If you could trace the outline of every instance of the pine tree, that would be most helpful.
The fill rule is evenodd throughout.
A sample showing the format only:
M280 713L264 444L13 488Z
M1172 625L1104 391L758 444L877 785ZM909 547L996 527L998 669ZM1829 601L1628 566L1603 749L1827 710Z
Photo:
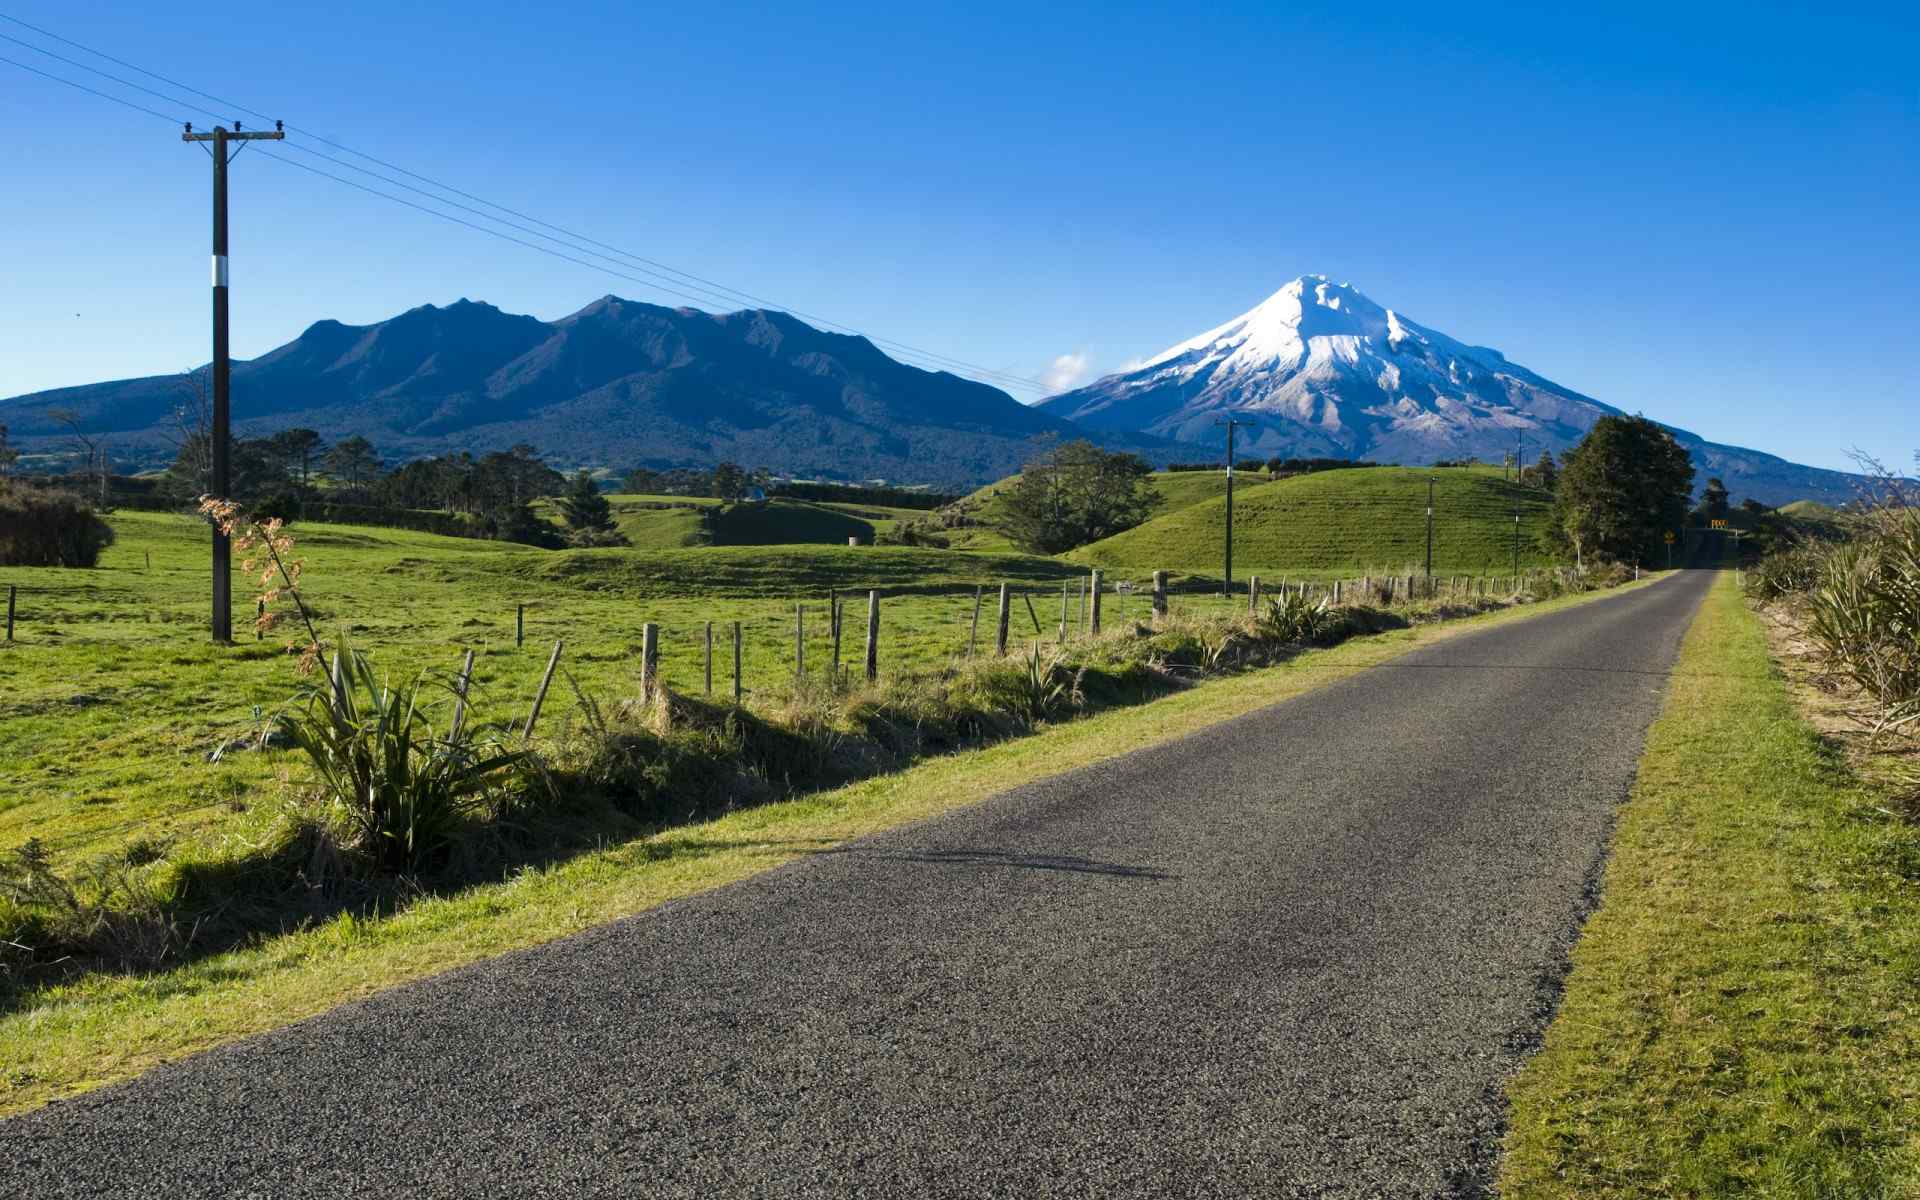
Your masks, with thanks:
M569 529L574 532L601 531L614 529L612 507L589 472L583 468L574 475L567 491L559 500L559 505Z

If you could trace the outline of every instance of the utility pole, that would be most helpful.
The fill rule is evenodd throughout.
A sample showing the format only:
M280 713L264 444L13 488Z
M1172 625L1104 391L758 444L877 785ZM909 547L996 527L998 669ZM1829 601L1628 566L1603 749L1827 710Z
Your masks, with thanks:
M1234 430L1238 423L1231 417L1216 421L1215 425L1224 424L1227 430L1225 515L1223 595L1230 597L1232 590L1234 452Z
M1426 538L1425 575L1430 587L1432 577L1435 504L1434 494L1435 480L1430 474L1428 482L1429 488L1426 510Z
M1521 506L1517 500L1514 515L1513 560L1513 574L1517 581L1519 573L1520 535L1521 519Z
M195 133L190 122L185 126L182 141L208 143L213 165L212 289L212 361L211 494L227 500L230 488L230 389L227 165L248 140L284 140L280 121L273 132L243 132L237 119L230 130L218 125L211 132ZM231 641L231 546L229 537L216 526L212 534L212 637L217 644ZM229 142L243 143L230 153Z

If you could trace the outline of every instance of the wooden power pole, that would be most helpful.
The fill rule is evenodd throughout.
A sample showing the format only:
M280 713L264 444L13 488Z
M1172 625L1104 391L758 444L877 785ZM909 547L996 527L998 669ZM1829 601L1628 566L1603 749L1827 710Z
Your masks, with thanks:
M231 130L216 125L212 131L195 133L190 123L185 126L182 141L208 143L213 165L212 291L212 349L211 494L222 500L230 498L230 385L227 167L242 146L229 151L229 143L285 139L278 120L274 131L243 132L237 120ZM231 546L229 536L216 526L212 534L212 638L222 644L231 640Z
M1216 420L1215 425L1224 424L1227 430L1226 447L1226 470L1223 596L1231 597L1233 570L1233 509L1234 487L1234 434L1236 426L1241 423L1229 417Z

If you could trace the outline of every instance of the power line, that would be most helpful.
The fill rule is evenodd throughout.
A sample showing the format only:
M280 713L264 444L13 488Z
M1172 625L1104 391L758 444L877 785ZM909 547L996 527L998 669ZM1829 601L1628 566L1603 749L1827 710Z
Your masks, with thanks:
M444 183L297 126L288 126L289 131L540 227L535 230L293 142L286 146L479 217L627 269L618 270L531 243L280 156L268 156L382 198L542 253L701 304L729 305L743 302L780 310L827 329L862 337L907 356L924 359L935 367L980 376L1004 386L1048 391L1041 381L887 338L865 334L853 327L641 256ZM181 90L266 121L272 117L111 55L2 12L1 19ZM220 120L220 113L133 82L3 33L1 38L139 91ZM33 73L163 119L174 120L157 111L10 59L0 59ZM649 279L627 273L638 270Z
M220 114L208 109L182 101L177 98L111 74L89 65L42 48L31 43L4 33L0 33L0 40L4 40L122 85L171 103L179 104L204 114L218 118Z
M266 151L255 151L266 157L381 198L547 255L611 274L686 298L704 303L708 300L668 288L653 281L615 271L610 268L568 255L544 246L528 242L371 187L307 164Z
M53 74L10 58L0 56L0 61L42 77L66 85L146 114L152 115L177 125L184 123L178 118L157 111L85 85Z

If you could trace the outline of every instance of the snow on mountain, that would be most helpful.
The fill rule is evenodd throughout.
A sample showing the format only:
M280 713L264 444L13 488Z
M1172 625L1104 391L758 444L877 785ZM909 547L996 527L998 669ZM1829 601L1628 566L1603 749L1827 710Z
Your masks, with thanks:
M1128 369L1041 402L1043 410L1096 430L1138 432L1219 448L1225 436L1218 422L1228 414L1247 424L1237 443L1246 456L1321 456L1416 464L1467 456L1496 462L1519 448L1529 461L1545 449L1560 454L1577 442L1599 417L1622 411L1543 378L1490 348L1467 345L1378 304L1349 285L1314 275L1294 279L1253 309ZM1845 499L1853 477L1793 464L1755 451L1719 446L1677 429L1675 434L1693 453L1700 481L1721 474L1737 494L1775 503L1802 497Z

